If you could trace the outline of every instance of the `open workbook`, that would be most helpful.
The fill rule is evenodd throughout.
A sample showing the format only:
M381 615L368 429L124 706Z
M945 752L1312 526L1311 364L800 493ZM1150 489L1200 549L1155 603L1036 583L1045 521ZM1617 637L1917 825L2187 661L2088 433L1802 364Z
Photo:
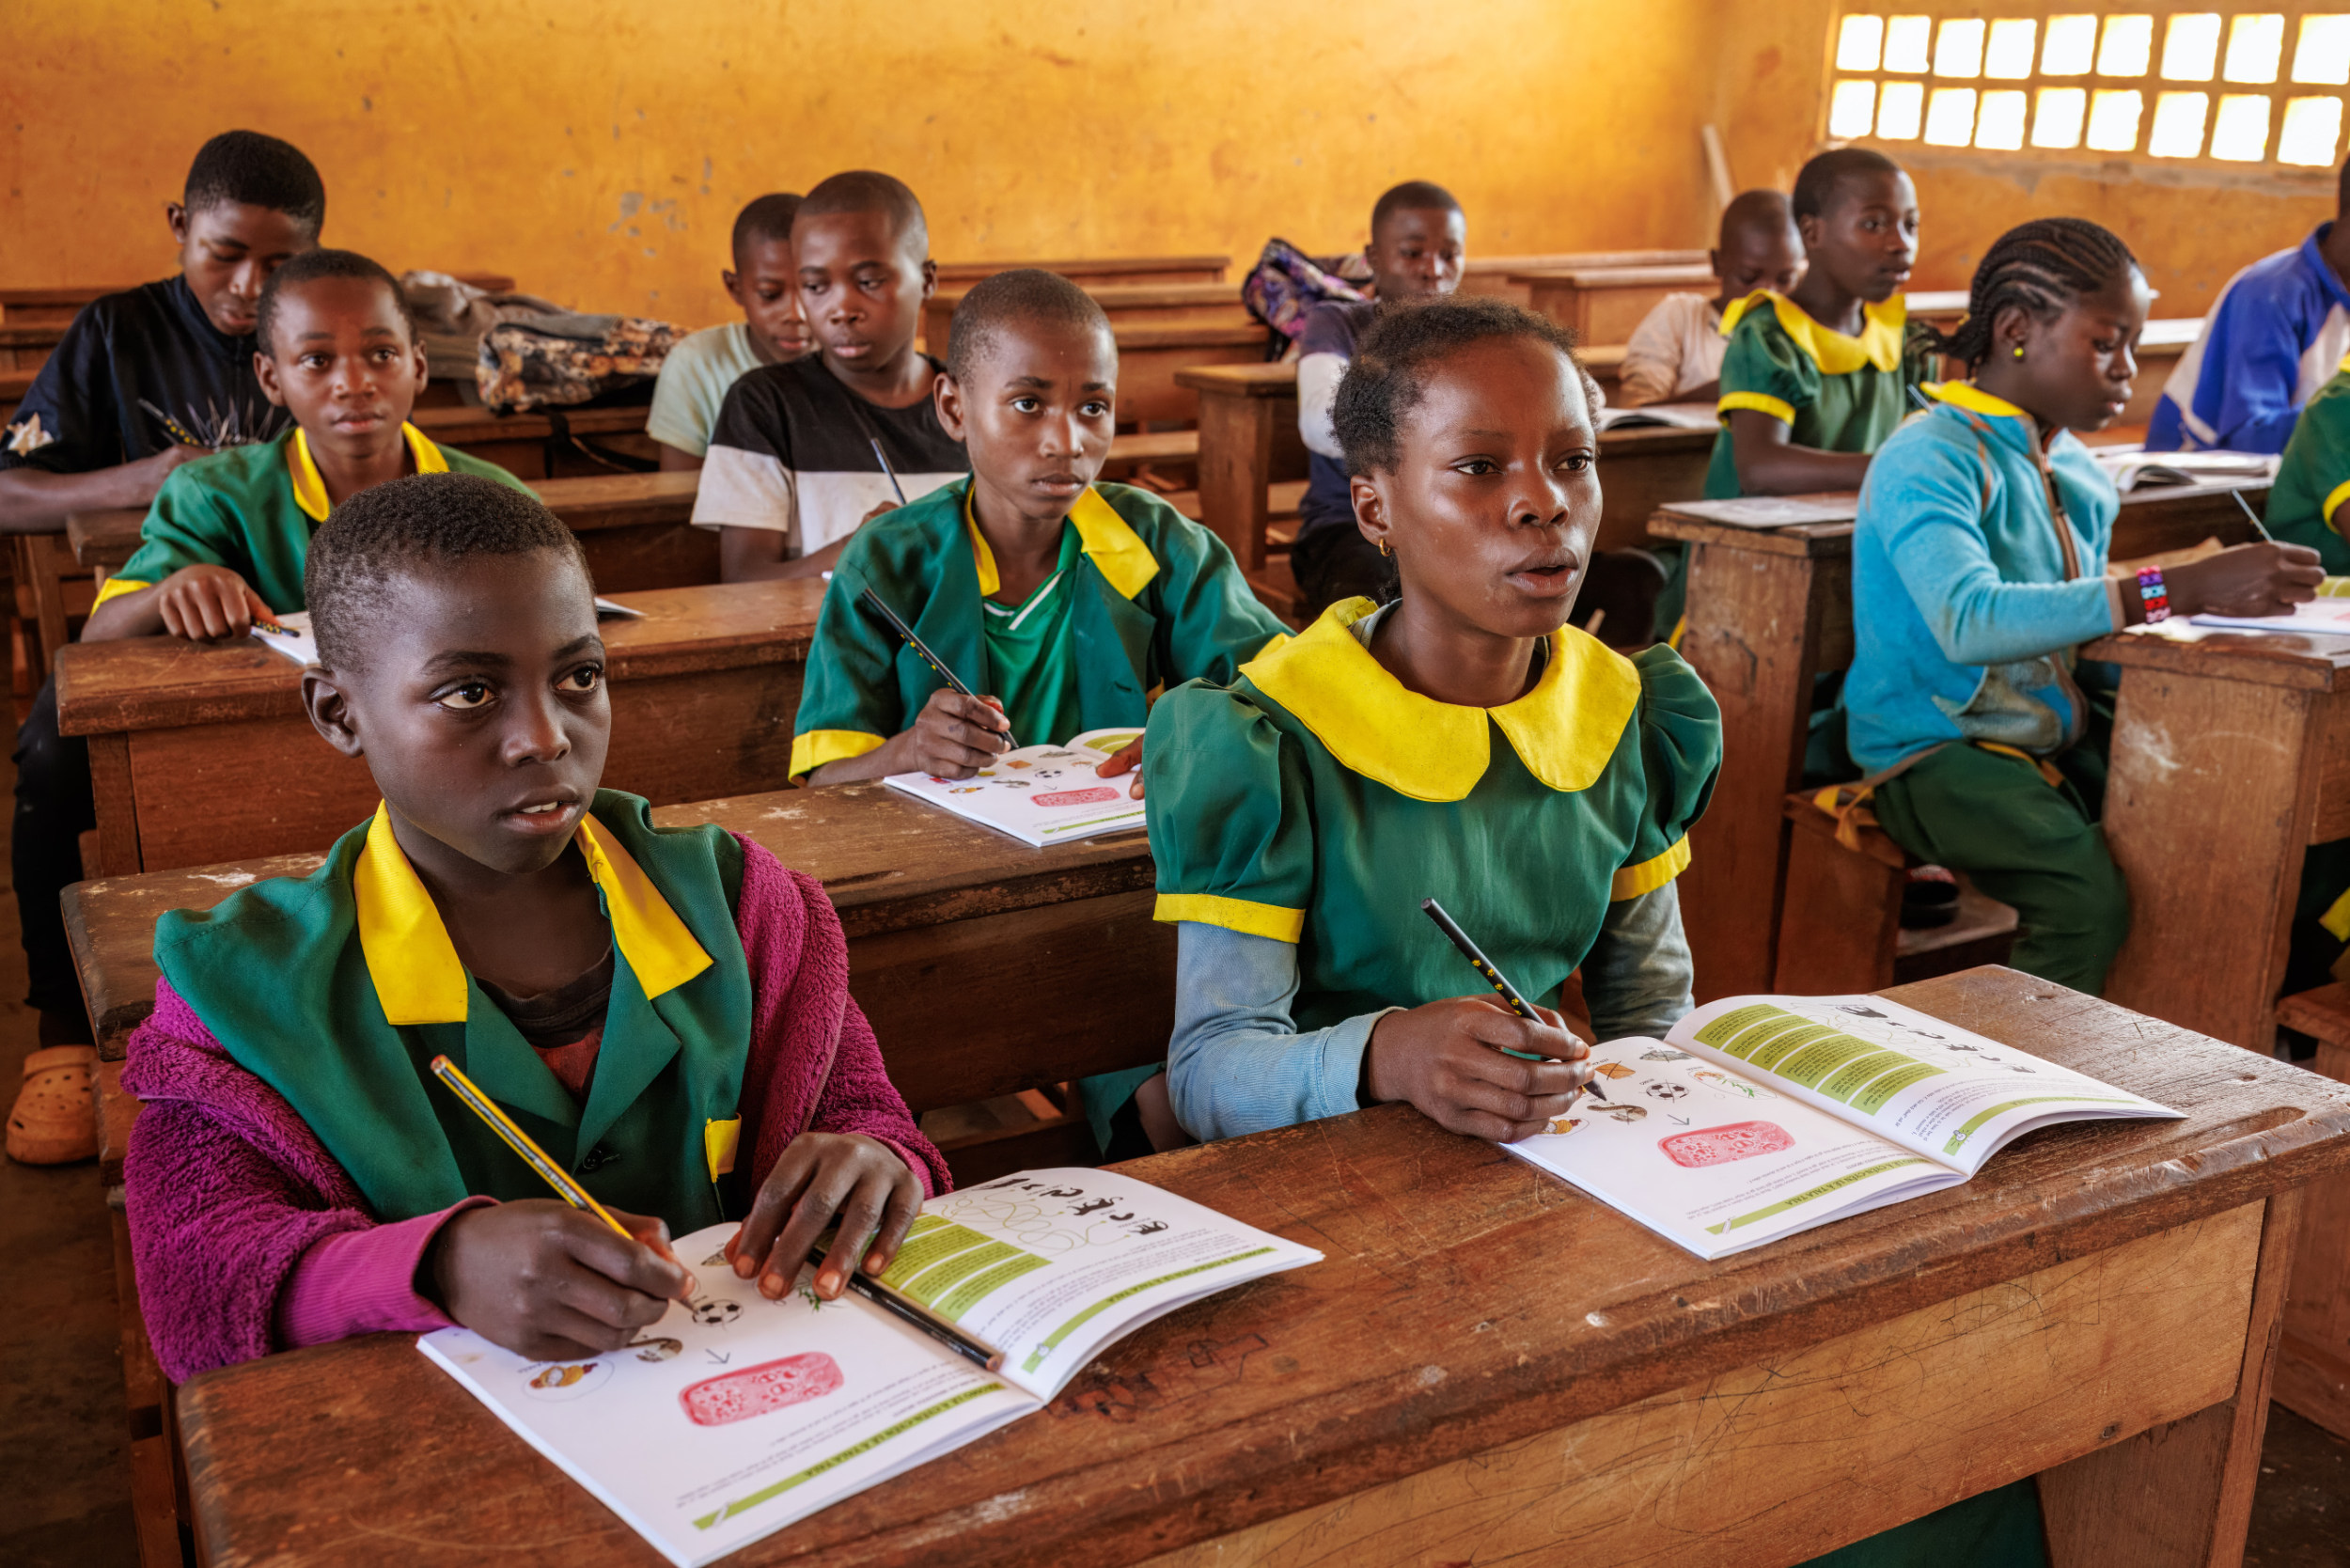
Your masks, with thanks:
M1505 1147L1709 1261L1891 1203L1966 1183L2006 1143L2042 1125L2102 1118L2181 1118L2184 1114L1878 996L1738 996L1713 1002L1688 1014L1661 1041L1635 1037L1603 1043L1591 1055L1609 1099L1583 1098L1547 1132Z
M700 1288L625 1349L581 1362L530 1362L459 1327L424 1335L418 1347L680 1568L695 1568L1044 1406L1104 1345L1183 1305L1252 1279L1321 1261L1322 1254L1107 1170L1059 1168L1028 1171L928 1200L883 1282L1004 1354L993 1373L854 1294L827 1303L813 1295L806 1269L795 1292L772 1302L732 1273L720 1251L735 1225L713 1225L675 1244Z
M1140 726L1086 731L1061 745L1034 745L1009 751L967 779L948 779L921 773L896 774L884 780L887 785L1036 847L1144 825L1145 804L1130 795L1134 774L1105 778L1096 774L1096 766L1141 736Z

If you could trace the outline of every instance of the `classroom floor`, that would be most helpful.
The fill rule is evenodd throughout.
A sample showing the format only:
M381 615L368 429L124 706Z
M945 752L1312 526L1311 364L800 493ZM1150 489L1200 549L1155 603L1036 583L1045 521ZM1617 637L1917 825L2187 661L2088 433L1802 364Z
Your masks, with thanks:
M9 1568L139 1568L133 1526L110 1246L95 1161L63 1168L31 1168L0 1160L0 1564ZM2350 1445L2276 1405L2271 1411L2245 1560L2248 1568L2350 1568ZM37 1046L36 1019L22 1004L26 976L5 854L0 855L0 1090L13 1100L22 1059ZM0 755L0 803L12 799L13 767ZM0 638L0 683L7 680L6 638Z

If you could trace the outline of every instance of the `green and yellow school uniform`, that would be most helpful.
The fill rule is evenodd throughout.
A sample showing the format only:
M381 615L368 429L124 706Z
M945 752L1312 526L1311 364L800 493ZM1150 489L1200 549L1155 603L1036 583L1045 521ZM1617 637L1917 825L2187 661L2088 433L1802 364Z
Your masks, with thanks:
M2350 543L2343 539L2342 510L2350 500L2350 358L2346 358L2332 379L2305 405L2284 451L2266 506L2266 527L2277 540L2315 549L2326 572L2332 576L2350 574ZM2329 590L2345 586L2329 584Z
M1728 498L1742 494L1727 416L1739 409L1762 412L1788 425L1791 444L1832 452L1871 453L1897 428L1912 407L1909 390L1926 379L1926 355L1907 353L1905 305L1902 295L1863 306L1864 329L1856 337L1825 327L1783 295L1762 290L1725 309L1722 329L1729 339L1722 367L1717 410L1725 421L1712 453L1705 487L1706 498Z
M790 772L796 777L834 760L864 755L907 729L944 679L858 602L870 586L971 689L1003 698L1014 737L1024 745L1062 743L1083 729L1143 724L1159 687L1198 677L1221 682L1286 629L1253 595L1223 542L1147 491L1112 483L1089 488L1073 505L1063 529L1058 571L1021 606L993 604L1001 581L989 546L975 522L968 479L940 489L862 526L843 552L822 606L798 713Z
M1534 687L1516 701L1491 710L1446 704L1410 691L1373 658L1355 628L1375 611L1367 598L1337 604L1303 635L1245 665L1230 686L1198 682L1168 693L1152 712L1146 746L1150 835L1157 868L1157 918L1208 924L1298 945L1299 988L1290 1013L1301 1031L1392 1006L1410 1007L1478 989L1475 974L1418 907L1435 896L1530 999L1549 1006L1591 947L1611 902L1643 895L1674 879L1689 861L1688 828L1703 810L1720 760L1719 710L1693 669L1662 644L1627 658L1571 626L1551 635Z
M734 917L743 879L742 846L720 828L655 829L641 797L601 790L576 838L611 923L616 960L605 1024L587 1098L577 1101L464 968L431 898L394 838L386 808L339 839L311 877L258 882L207 912L174 911L159 920L154 952L163 973L234 1059L285 1097L386 1222L436 1212L477 1193L506 1200L546 1197L545 1184L430 1073L429 1061L445 1053L602 1202L664 1217L678 1234L726 1217L720 1181L733 1167L753 1004L748 964Z
M331 510L326 486L298 426L270 442L228 448L176 468L160 489L142 527L141 544L118 573L109 578L98 597L98 604L159 583L175 572L195 564L221 564L237 572L274 612L289 613L305 608L304 572L310 538ZM402 424L415 473L456 472L489 478L527 494L529 488L509 471L461 451L439 447L413 425Z

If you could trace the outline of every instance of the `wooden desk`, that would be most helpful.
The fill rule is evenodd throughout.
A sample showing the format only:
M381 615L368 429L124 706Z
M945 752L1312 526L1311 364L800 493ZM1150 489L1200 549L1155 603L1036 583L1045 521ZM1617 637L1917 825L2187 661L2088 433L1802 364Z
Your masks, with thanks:
M1529 307L1576 334L1578 342L1625 343L1647 314L1670 292L1711 293L1717 284L1708 265L1699 264L1531 271L1512 275L1511 283L1526 288Z
M575 445L572 438L643 460L658 460L657 446L643 432L650 405L637 405L500 416L480 408L459 406L418 406L411 413L412 423L439 445L455 447L528 480L563 477L592 477L616 471Z
M2274 1047L2275 1002L2282 981L2305 846L2350 837L2350 648L2338 639L2236 634L2185 627L2177 639L2132 634L2104 637L2083 649L2083 657L2109 661L2123 667L2103 822L2113 857L2129 881L2131 932L2107 979L2107 993L2118 1001L2265 1054Z
M1849 521L1757 530L1709 522L1667 507L1651 520L1649 532L1689 546L1686 626L1679 647L1722 705L1724 761L1707 813L1691 833L1692 862L1682 880L1682 902L1700 999L1772 988L1788 840L1783 798L1800 785L1815 674L1846 667L1853 653ZM2142 489L2123 496L2111 553L2124 559L2190 546L2211 536L2234 543L2252 536L2224 484ZM1856 496L1804 497L1849 510ZM2257 510L2266 487L2243 486Z
M1147 324L1236 325L1255 322L1235 286L1218 282L1087 285L1086 292L1101 306L1114 325ZM952 316L969 290L967 284L950 288L943 287L923 306L923 335L927 352L943 360L948 352Z
M138 285L125 284L110 286L79 286L54 288L0 289L0 321L9 324L67 323L86 306L105 295L127 291ZM503 274L469 272L451 274L467 283L493 293L515 291L515 279Z
M44 321L31 324L0 324L0 368L35 372L44 364L60 340L68 322Z
M1277 515L1272 497L1276 486L1307 478L1308 461L1299 432L1293 361L1191 368L1177 372L1176 381L1198 397L1199 520L1225 541L1246 572L1261 572L1268 554L1267 530ZM1715 436L1713 431L1650 428L1607 431L1600 440L1603 512L1598 546L1610 550L1640 544L1649 517L1661 505L1700 495Z
M1144 423L1195 424L1198 416L1197 393L1181 377L1185 370L1203 366L1249 365L1263 363L1268 329L1246 319L1229 324L1117 324L1113 329L1120 357L1117 416L1120 424Z
M108 876L322 848L372 809L378 796L363 760L343 759L315 734L300 709L298 667L253 640L222 648L158 637L67 647L56 661L60 730L89 737L100 840L94 873ZM613 596L646 614L643 619L604 621L614 726L604 781L664 805L757 792L784 784L797 701L823 582L795 581L683 588Z
M965 287L1002 271L1029 268L1052 272L1089 289L1098 286L1138 286L1190 283L1223 283L1230 258L1217 255L949 262L936 262L938 288Z
M1530 306L1530 291L1522 276L1532 273L1607 268L1707 266L1707 250L1700 248L1603 251L1507 256L1471 255L1464 266L1460 293L1496 295ZM1709 272L1706 284L1714 282Z
M2304 1186L2350 1162L2350 1095L2329 1083L2003 970L1975 970L1893 992L1904 1001L2188 1111L2188 1120L2057 1128L2004 1153L1971 1184L1708 1265L1533 1168L1396 1105L1134 1162L1135 1176L1324 1250L1326 1262L1194 1304L1111 1347L1045 1411L754 1544L730 1561L854 1564L1348 1564L1381 1568L1467 1558L1498 1539L1526 1562L1788 1565L1999 1484L2038 1474L2057 1561L2066 1568L2170 1568L2235 1561L2249 1515L2280 1306ZM578 1568L658 1561L641 1541L415 1351L411 1337L381 1335L202 1375L179 1392L199 1544L211 1562L373 1563L390 1539L416 1565L560 1554Z

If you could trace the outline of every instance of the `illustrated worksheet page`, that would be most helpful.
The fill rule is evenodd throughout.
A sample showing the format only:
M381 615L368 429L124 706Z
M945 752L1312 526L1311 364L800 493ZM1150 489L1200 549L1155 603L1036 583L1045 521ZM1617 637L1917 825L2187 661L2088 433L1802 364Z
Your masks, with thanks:
M918 773L889 776L884 783L972 821L1010 834L1035 847L1144 825L1144 802L1130 796L1134 774L1103 778L1096 766L1142 735L1139 728L1088 731L1060 745L1031 745L1004 753L972 777L957 780Z

